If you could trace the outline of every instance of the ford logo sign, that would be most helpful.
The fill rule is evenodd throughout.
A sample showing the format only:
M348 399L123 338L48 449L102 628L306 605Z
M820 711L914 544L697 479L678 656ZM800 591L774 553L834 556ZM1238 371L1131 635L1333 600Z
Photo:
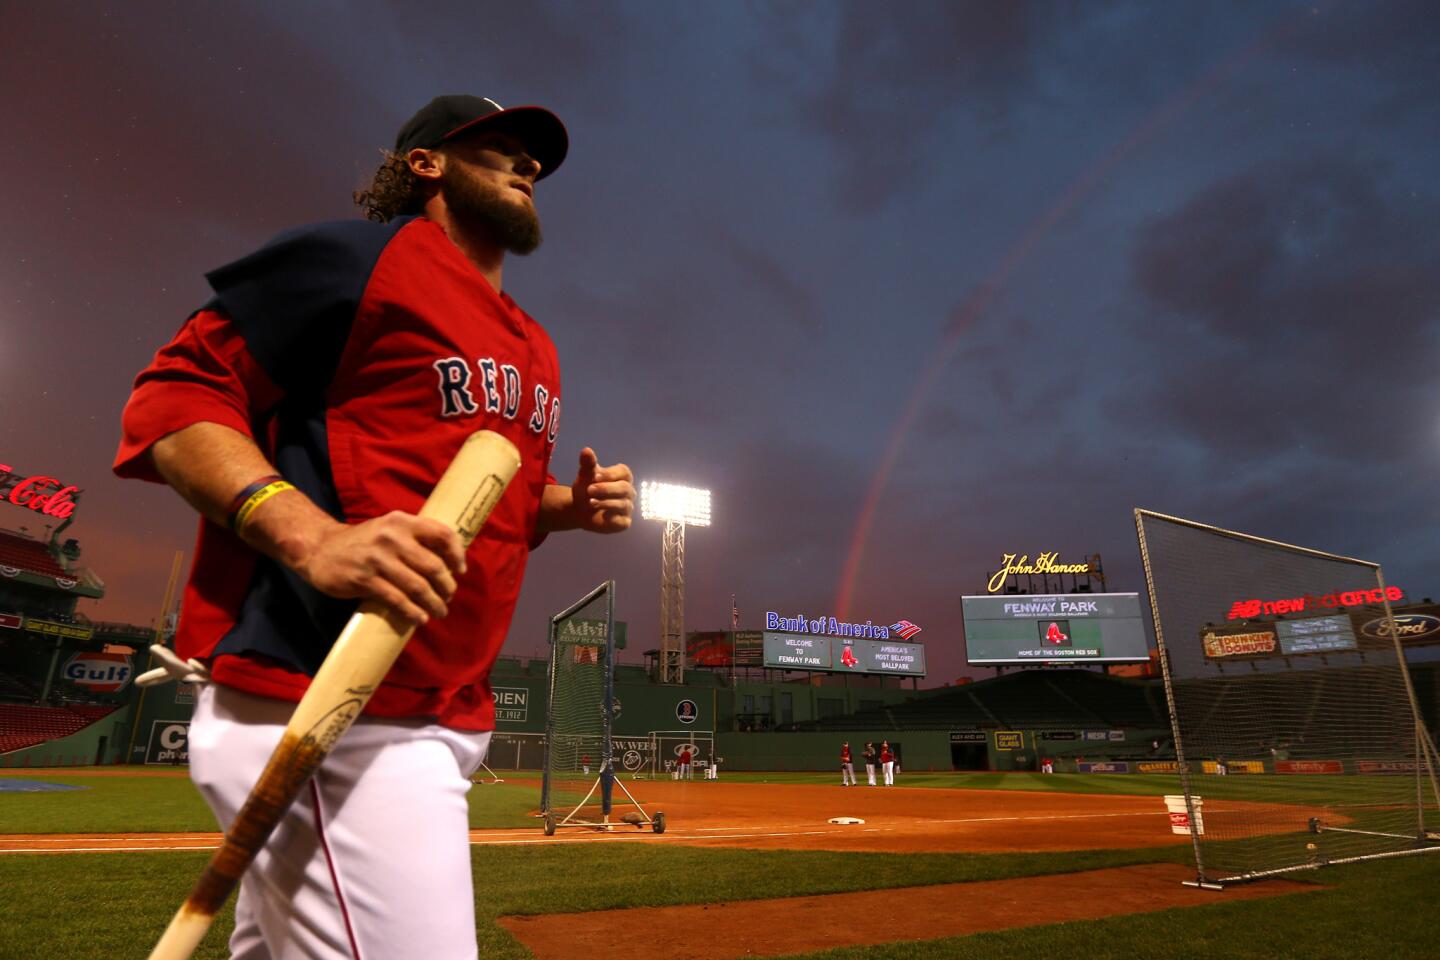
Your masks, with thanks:
M1431 615L1409 614L1393 616L1395 628L1401 641L1417 639L1440 633L1440 618ZM1373 639L1391 639L1390 622L1385 618L1377 618L1364 624L1361 629L1362 636Z

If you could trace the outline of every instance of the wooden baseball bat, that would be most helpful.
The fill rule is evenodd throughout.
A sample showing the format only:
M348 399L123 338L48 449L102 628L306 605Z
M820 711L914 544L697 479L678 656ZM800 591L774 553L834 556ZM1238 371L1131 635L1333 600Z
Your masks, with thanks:
M372 600L362 603L338 638L297 707L267 765L207 867L151 953L150 960L189 960L214 918L290 805L336 742L354 722L399 655L415 626ZM516 446L494 431L478 431L465 441L418 515L440 521L454 528L468 548L521 465Z

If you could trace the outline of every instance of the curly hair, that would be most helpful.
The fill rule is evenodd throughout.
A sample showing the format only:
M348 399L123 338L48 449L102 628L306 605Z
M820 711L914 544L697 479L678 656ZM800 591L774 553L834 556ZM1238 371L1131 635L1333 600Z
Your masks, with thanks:
M429 193L429 186L412 172L404 156L388 150L381 150L383 160L367 188L353 192L353 201L364 210L367 220L385 223L398 216L420 213Z

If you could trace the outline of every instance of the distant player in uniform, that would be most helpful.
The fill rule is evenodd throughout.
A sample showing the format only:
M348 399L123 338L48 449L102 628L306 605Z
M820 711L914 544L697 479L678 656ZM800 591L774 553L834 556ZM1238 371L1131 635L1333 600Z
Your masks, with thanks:
M680 753L676 773L676 779L691 779L691 764L692 756L689 748L685 746Z
M885 785L894 785L894 768L895 756L890 747L887 741L883 741L880 750L879 758L883 769Z
M1041 772L1045 774L1054 774L1053 761L1049 756L1042 758L1041 765Z
M843 743L840 755L843 786L857 785L854 769L853 760L849 743Z
M873 786L877 785L876 776L876 770L877 752L872 742L867 742L862 753L867 773L868 785Z
M590 772L590 759L587 753L581 757L582 771L584 775L588 775Z
M557 352L546 332L501 287L505 256L532 252L540 242L535 186L565 159L569 139L558 118L537 106L507 110L479 96L444 96L431 101L404 125L369 188L355 195L369 218L299 228L207 276L214 293L139 375L125 412L116 473L170 484L203 516L177 634L178 655L208 664L210 681L198 695L190 730L191 776L225 828L233 821L314 673L359 600L376 600L419 628L353 728L340 740L255 860L240 888L230 948L235 958L475 957L476 947L466 791L486 752L495 720L489 675L510 623L530 551L556 530L617 532L630 527L635 492L628 467L602 466L592 449L581 450L573 481L558 484L548 472L559 424L561 385ZM465 438L482 427L499 432L520 448L521 470L468 552L450 528L415 514Z

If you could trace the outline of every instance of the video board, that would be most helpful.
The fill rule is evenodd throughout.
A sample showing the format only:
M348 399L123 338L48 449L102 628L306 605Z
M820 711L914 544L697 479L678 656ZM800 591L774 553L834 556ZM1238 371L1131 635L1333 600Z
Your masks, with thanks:
M763 666L779 669L912 676L924 676L926 672L924 646L914 643L775 631L765 631L763 635Z
M973 665L986 664L1133 662L1149 660L1149 649L1138 593L1083 593L1051 595L962 596L962 611L967 645L967 662Z

